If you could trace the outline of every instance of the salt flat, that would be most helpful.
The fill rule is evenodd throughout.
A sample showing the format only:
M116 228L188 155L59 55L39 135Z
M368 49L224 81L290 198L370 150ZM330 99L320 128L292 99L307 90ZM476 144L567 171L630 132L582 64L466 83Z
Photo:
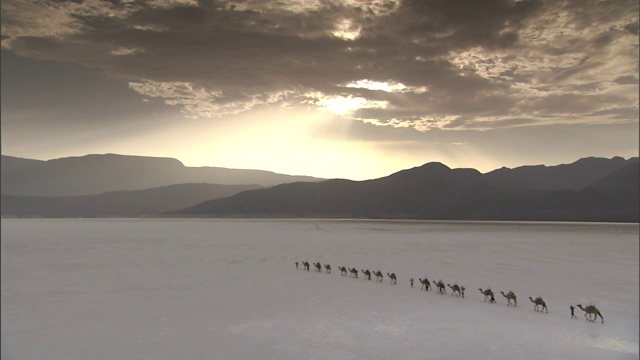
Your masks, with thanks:
M637 224L587 224L291 220L119 219L25 220L2 220L2 334L2 359L454 359L639 359L639 233ZM386 275L383 283L341 276L337 266L393 272L398 275L398 285L391 285ZM418 277L466 286L465 298L421 290ZM575 309L578 319L570 319L570 304L597 304L606 322L587 322L581 310ZM296 269L295 261L329 263L334 268L332 274ZM543 296L550 313L536 312L528 297ZM516 292L519 307L508 307L499 290ZM486 303L478 289L490 287L496 294L497 304ZM409 287L409 278L415 278L414 288Z

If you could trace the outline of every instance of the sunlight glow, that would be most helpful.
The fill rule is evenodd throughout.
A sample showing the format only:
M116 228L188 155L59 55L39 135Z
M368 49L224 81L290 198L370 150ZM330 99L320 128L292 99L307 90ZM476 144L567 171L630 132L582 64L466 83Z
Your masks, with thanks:
M378 126L387 126L397 128L412 128L421 132L426 132L433 129L442 129L452 122L458 119L458 116L453 116L449 115L440 117L428 116L413 120L395 119L397 118L387 119L381 121L377 119L362 119L363 122Z
M335 36L344 40L351 41L357 39L360 35L361 31L361 27L354 25L352 21L348 19L343 19L335 25L335 30L331 33Z
M344 85L345 87L352 88L360 88L377 91L383 91L393 93L405 93L410 92L419 93L423 93L428 91L425 86L417 87L410 87L398 82L390 81L383 82L364 79Z
M115 49L110 52L111 55L119 56L123 56L132 55L140 52L144 52L144 50L136 48L130 48L120 47L116 49Z
M346 115L363 108L370 108L385 109L389 105L387 101L368 100L362 97L346 96L327 96L317 92L307 94L305 95L312 100L305 101L315 106L321 111L327 111L339 115Z
M387 175L388 170L382 168L396 166L397 159L390 163L381 161L374 144L349 141L348 136L350 123L346 121L337 121L334 114L309 110L262 111L259 116L240 116L233 121L225 122L201 122L198 139L181 140L173 134L162 137L174 139L182 143L171 148L184 149L182 153L172 155L182 160L188 166L208 165L235 168L267 170L285 174L314 176L325 178L337 178L364 179ZM329 134L322 130L330 127L333 131Z

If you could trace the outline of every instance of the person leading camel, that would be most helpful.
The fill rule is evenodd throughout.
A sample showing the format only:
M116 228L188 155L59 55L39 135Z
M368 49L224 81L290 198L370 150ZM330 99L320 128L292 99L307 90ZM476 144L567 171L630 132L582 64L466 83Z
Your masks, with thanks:
M456 292L458 297L459 296L461 295L461 290L459 285L455 284L453 286L447 283L446 285L451 289L452 289L452 296L456 296Z
M484 296L484 301L495 302L493 291L490 289L483 290L482 288L479 288L479 290Z
M431 288L429 280L427 278L423 279L419 278L419 282L420 281L422 285L421 286L421 290L423 286L424 287L426 291L430 291Z
M437 293L440 294L446 294L446 290L444 282L442 280L438 280L438 282L434 281L432 281L437 288Z

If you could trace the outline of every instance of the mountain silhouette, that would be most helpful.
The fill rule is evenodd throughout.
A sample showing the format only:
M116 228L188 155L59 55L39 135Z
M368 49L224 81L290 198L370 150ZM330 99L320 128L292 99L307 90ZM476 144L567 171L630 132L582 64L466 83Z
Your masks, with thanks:
M561 181L545 181L543 186L522 185L518 186L507 178L515 173L503 170L500 174L493 173L483 174L473 169L451 169L442 163L430 163L381 178L367 181L329 180L316 183L299 183L285 184L265 189L246 191L230 197L204 202L180 211L170 212L167 216L252 217L393 218L451 220L623 221L638 222L638 158L622 161L617 158L606 161L587 159L560 168L566 176L573 177L571 169L575 168L584 177L587 172L590 179L598 179L593 183L589 183L576 191L574 184ZM549 174L547 167L535 167L526 169L534 178L543 179L534 169ZM598 164L607 169L602 171L599 166L586 166L590 169L585 172L585 163ZM515 169L518 176L521 169ZM626 184L623 189L619 184ZM635 192L631 188L635 184Z
M169 158L134 156L111 154L92 154L79 157L70 157L44 161L25 159L2 155L1 168L1 190L3 195L54 196L69 196L98 194L109 191L136 190L186 183L205 183L225 185L239 185L254 184L262 186L268 186L299 181L317 181L322 179L305 176L293 176L258 170L231 169L216 167L186 167L178 160Z
M583 221L639 222L639 158L584 158L573 163L554 166L525 166L512 169L504 168L483 174L474 169L452 169L442 163L432 162L376 179L361 181L338 179L320 181L316 178L282 175L263 171L214 168L188 168L175 159L138 157L107 154L43 161L2 156L3 192L7 187L14 192L2 194L2 217L133 217L148 216L171 217L287 217L461 220ZM15 195L21 193L82 193L118 187L122 190L88 195L60 196ZM250 185L188 183L192 179L204 178L222 182L245 181ZM172 181L176 184L129 190L136 187ZM270 181L283 183L267 185ZM10 185L5 184L5 179L12 181Z
M108 192L95 195L55 197L41 197L14 195L1 195L1 212L3 216L28 217L140 217L183 208L199 203L206 199L213 199L227 197L243 191L261 188L257 185L228 185L206 184L180 184L142 190L131 190Z
M621 157L614 157L610 159L591 157L580 159L573 163L554 166L546 166L542 165L532 166L524 166L513 169L505 168L498 169L484 175L488 180L496 186L505 188L552 190L566 189L567 190L580 190L599 180L630 163L637 162L639 158L633 158L626 160Z

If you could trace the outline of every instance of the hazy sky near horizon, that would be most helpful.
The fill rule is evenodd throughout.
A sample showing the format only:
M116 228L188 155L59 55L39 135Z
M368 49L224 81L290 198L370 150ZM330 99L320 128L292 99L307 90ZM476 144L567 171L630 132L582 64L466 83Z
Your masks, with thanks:
M2 0L1 11L2 154L44 160L95 153L174 157L188 166L215 166L276 171L280 173L360 180L374 178L436 160L452 167L472 167L484 172L505 166L570 163L582 157L638 156L639 0L543 0L344 0L340 1L268 0L207 1L185 0L59 1Z

